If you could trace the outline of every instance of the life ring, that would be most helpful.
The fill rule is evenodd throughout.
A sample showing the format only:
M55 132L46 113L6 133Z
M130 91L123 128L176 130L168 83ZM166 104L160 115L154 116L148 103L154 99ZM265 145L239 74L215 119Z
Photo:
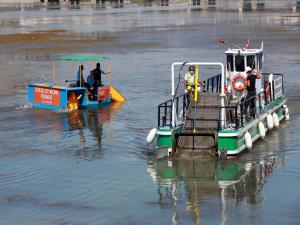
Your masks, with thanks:
M271 92L271 88L269 83L268 83L265 88L265 101L267 104L270 100Z
M244 91L247 85L247 81L246 77L242 74L240 73L238 73L234 75L232 79L232 86L236 91L240 92Z

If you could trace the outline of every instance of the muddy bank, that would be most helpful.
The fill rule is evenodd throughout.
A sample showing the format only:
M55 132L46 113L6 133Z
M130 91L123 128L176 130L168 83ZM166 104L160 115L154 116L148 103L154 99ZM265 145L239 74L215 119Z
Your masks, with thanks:
M0 35L0 48L7 53L13 53L16 51L21 52L37 52L42 51L51 52L68 52L77 51L83 48L92 48L96 45L101 46L109 45L116 41L116 38L106 35L98 35L78 33L72 33L65 30L40 30L27 33L18 33L14 34Z

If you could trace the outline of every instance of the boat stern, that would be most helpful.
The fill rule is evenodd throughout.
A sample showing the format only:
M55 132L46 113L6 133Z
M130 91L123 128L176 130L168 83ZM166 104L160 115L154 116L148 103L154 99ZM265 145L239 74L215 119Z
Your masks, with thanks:
M55 110L64 110L71 111L76 110L81 107L86 105L87 103L86 95L87 89L82 87L68 87L56 86L49 83L38 84L34 83L28 85L28 99L31 104L36 108Z

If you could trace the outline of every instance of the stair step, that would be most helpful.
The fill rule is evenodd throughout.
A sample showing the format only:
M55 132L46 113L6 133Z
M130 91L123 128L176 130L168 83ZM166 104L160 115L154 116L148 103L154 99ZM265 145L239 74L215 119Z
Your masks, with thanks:
M199 92L199 100L196 102L191 101L190 107L188 111L188 115L187 115L184 129L182 134L191 134L191 136L180 136L180 141L179 146L184 148L191 149L193 148L193 144L196 149L210 149L216 145L214 137L210 136L201 136L201 134L205 134L209 133L215 136L218 129L219 121L219 108L221 104L219 93ZM196 119L193 125L192 121L194 118ZM193 127L195 127L195 131Z
M197 130L202 129L218 129L218 125L219 125L218 121L195 121L194 123L194 127L191 120L187 120L185 126L187 128L191 128L195 127Z
M220 103L215 103L207 104L197 103L196 107L197 109L202 108L214 108L218 109L221 105ZM192 103L190 107L192 108L195 108L195 105L193 104Z

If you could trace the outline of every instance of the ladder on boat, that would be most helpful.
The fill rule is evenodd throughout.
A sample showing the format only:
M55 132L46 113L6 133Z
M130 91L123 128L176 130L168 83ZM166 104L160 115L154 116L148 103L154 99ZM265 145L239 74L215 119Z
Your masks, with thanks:
M186 152L202 152L210 153L211 150L216 147L217 132L219 127L219 108L221 105L220 97L220 93L216 92L201 92L196 103L192 97L190 102L185 120L183 131L180 133L176 134L176 143L179 150L179 154Z

